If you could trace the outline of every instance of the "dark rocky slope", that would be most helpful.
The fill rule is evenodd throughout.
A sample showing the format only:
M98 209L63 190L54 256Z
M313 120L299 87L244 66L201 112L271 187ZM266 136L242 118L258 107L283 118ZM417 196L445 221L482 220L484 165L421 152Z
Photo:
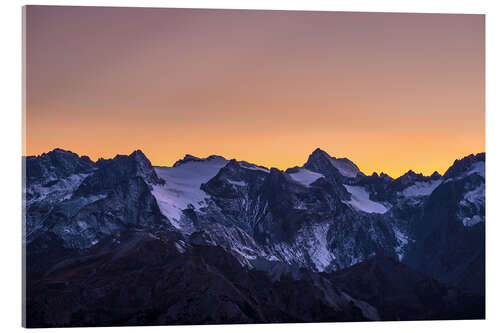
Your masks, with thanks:
M409 269L403 265L382 257L376 257L346 270L328 274L302 270L298 279L285 275L278 281L272 281L266 272L247 269L239 265L235 258L218 246L198 246L159 237L143 232L123 232L118 237L105 239L86 253L69 257L28 279L27 327L102 326L187 324L302 322L431 319L480 318L484 315L484 299L465 295L454 289L445 287L435 281Z

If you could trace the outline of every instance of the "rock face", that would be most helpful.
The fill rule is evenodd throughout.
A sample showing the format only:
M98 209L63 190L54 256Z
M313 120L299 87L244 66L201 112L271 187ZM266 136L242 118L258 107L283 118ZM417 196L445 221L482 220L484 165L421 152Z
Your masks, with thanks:
M437 172L428 177L410 171L396 180L384 174L364 175L354 163L344 158L334 158L317 148L304 165L283 171L213 155L205 159L188 155L170 167L153 167L142 151L95 162L67 151L58 149L36 157L26 157L26 214L25 237L28 289L28 326L132 325L143 324L386 320L481 318L485 308L460 307L463 300L481 305L484 298L484 259L485 207L484 154L471 155L456 161L442 177ZM212 288L218 303L213 307L210 299L203 296L203 288ZM400 297L391 296L391 286L399 284ZM63 313L57 317L51 315L51 304Z
M69 168L70 162L75 161L74 154L64 154L69 161L59 163L65 166L63 177L54 184L43 185L43 176L27 182L26 193L32 193L31 198L26 200L26 241L28 245L32 242L41 237L42 239L50 235L51 239L59 239L62 247L72 249L84 249L93 246L105 237L130 228L147 228L153 230L175 231L166 217L161 214L155 198L151 193L151 184L164 183L156 174L150 163L139 150L128 156L117 155L114 159L98 161L89 165L86 173L74 174L82 171L79 167ZM30 245L28 247L27 257L42 255L37 252L32 253ZM51 188L56 188L52 194Z
M387 257L377 255L364 262L343 270L329 274L329 279L338 287L344 290L353 297L372 305L377 309L381 320L417 320L432 319L439 320L455 318L481 318L484 314L485 309L484 298L466 294L457 290L443 285L421 273L410 268L405 265Z
M478 294L484 294L485 266L485 177L484 169L485 154L478 154L469 156L461 160L457 160L444 176L444 181L432 193L424 204L422 217L414 226L415 243L409 254L407 262L414 267L448 284L454 285L466 291Z
M45 153L39 156L29 156L25 158L26 168L26 179L29 184L40 182L46 185L58 180L63 179L75 174L85 174L91 172L94 168L94 163L86 156L79 157L78 155L66 150L56 149L48 153Z
M358 176L362 176L363 174L359 169L353 162L346 158L338 158L332 157L327 153L321 149L317 148L309 157L307 161L304 166L304 168L324 174L329 175L333 178L338 178L343 179L340 177L353 178Z

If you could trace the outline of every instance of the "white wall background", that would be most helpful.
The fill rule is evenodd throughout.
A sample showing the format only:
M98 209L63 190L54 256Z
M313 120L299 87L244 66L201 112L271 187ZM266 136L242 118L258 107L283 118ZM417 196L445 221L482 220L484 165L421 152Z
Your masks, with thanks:
M279 1L275 0L219 0L135 1L131 0L73 1L45 1L27 2L15 0L4 0L1 5L0 16L1 49L0 94L0 209L0 325L5 333L21 329L21 158L22 151L21 128L21 6L26 4L123 6L223 8L313 10L350 11L429 12L440 13L469 13L486 14L486 80L487 158L487 234L487 321L451 321L417 322L294 324L201 326L133 328L93 328L93 332L110 331L141 332L145 329L151 332L169 331L178 332L235 332L243 333L257 330L265 332L284 331L291 333L313 330L318 333L336 330L343 332L420 332L425 331L482 332L500 331L500 276L499 272L500 236L498 203L500 199L500 157L499 153L500 111L499 99L500 91L499 63L500 59L500 18L499 1L475 0L414 0L410 1L392 0L344 0L340 1L298 0ZM69 329L60 329L56 332L63 332Z

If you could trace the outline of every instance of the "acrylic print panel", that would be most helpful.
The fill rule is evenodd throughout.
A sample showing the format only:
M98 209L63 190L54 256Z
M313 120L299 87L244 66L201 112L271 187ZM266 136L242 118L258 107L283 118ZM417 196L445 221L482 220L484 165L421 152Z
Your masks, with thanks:
M419 320L484 318L485 264L484 15L465 15L186 9L25 6L24 10L26 66L26 109L24 203L24 326L41 327Z

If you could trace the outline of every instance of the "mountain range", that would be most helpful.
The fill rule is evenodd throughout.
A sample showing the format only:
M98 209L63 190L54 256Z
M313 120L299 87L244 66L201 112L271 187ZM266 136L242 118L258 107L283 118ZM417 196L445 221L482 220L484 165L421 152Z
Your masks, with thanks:
M395 180L384 173L365 176L350 159L333 157L319 148L312 152L303 166L280 170L214 155L204 158L187 155L170 167L153 166L141 151L95 161L60 148L41 155L23 157L26 173L24 185L24 251L26 263L26 326L35 327L290 322L439 319L484 319L485 271L485 152L456 160L443 175L437 173L427 176L410 171Z

